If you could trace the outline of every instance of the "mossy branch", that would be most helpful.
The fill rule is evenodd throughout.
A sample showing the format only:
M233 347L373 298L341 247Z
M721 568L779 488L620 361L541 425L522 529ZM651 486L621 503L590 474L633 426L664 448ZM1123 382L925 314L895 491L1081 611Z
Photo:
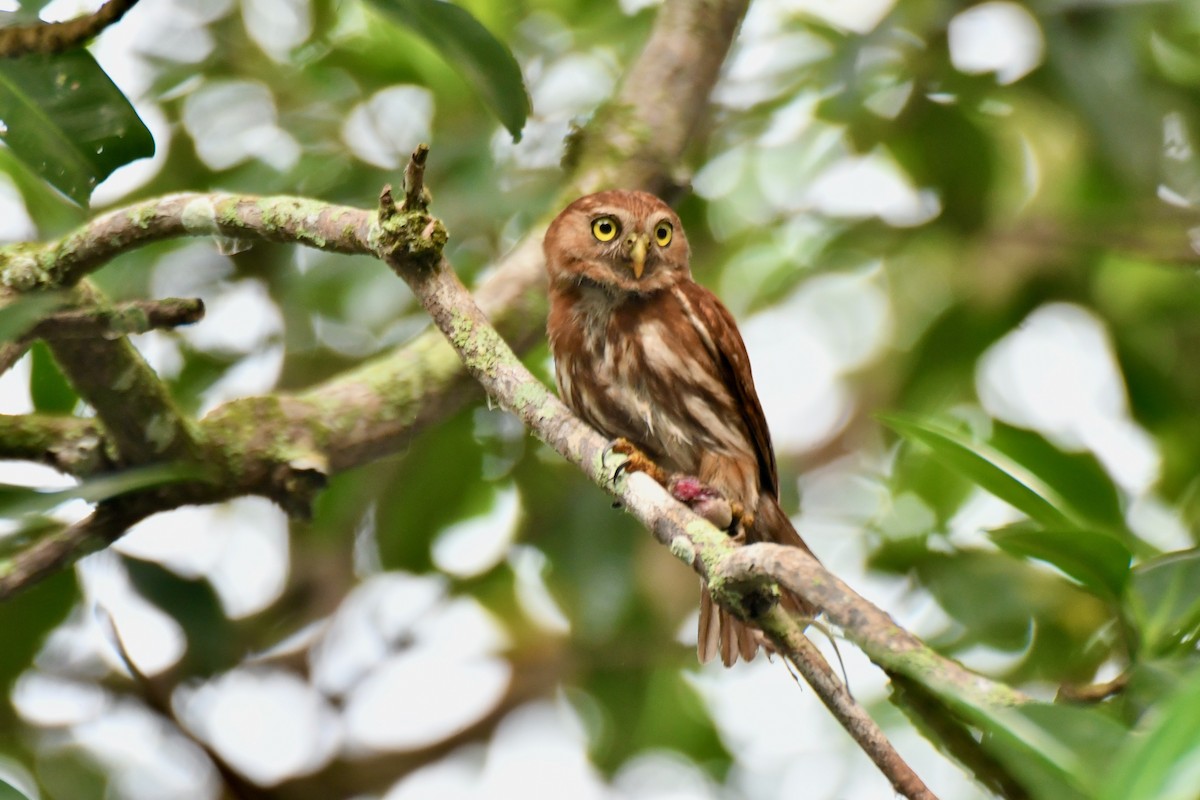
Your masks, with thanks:
M29 415L0 415L0 458L39 462L74 476L89 476L112 470L115 466L105 450L105 432L97 420L74 417L33 414Z
M128 525L147 514L185 502L211 502L239 494L260 493L301 515L326 475L399 451L416 431L455 412L478 392L452 349L436 331L429 331L401 347L298 394L239 399L217 409L191 428L205 459L222 478L200 491L161 494L158 505L128 506L122 517ZM590 123L572 150L572 164L559 199L563 202L590 188L613 185L662 192L677 180L677 170L707 111L707 100L749 0L665 0L645 48L623 78L617 97ZM141 202L97 217L60 241L0 246L0 306L14 301L20 293L71 287L118 255L150 243L185 236L221 236L302 244L331 252L377 255L371 229L380 223L377 213L300 198L188 193ZM519 244L488 271L475 298L510 344L521 351L542 337L545 309L544 273L540 242L544 227L536 224ZM95 545L87 519L27 558L39 569L25 569L20 559L0 569L0 600L46 575ZM0 441L0 457L32 457L84 476L102 462L88 457L61 457L52 445L35 451L28 437L15 442ZM117 453L116 442L102 429L86 453ZM98 522L98 543L110 541L115 524L111 515ZM18 356L17 347L0 347L0 361ZM33 418L32 430L45 429Z
M98 216L63 238L48 243L21 243L0 247L0 285L15 293L70 287L120 254L159 241L191 236L216 236L296 243L327 251L371 255L368 236L374 217L370 212L309 199L283 196L263 197L217 193L181 193L138 203Z
M36 339L83 339L94 338L115 339L126 335L144 333L150 330L172 328L192 324L202 319L205 311L203 302L197 298L166 298L158 301L137 300L115 304L107 308L92 307L57 311L35 324L26 337Z
M737 550L727 535L671 498L664 489L643 473L617 476L619 458L610 454L608 441L576 418L562 402L533 377L492 326L444 258L433 265L401 256L387 261L408 284L470 372L497 404L519 416L536 436L589 475L592 480L615 497L681 559L707 579L717 574L723 560ZM926 799L935 797L889 743L876 724L856 702L796 624L776 607L749 621L763 629L779 650L795 663L829 709L905 797ZM744 597L729 580L713 586L715 598L732 610L745 608ZM950 661L947 668L963 670ZM870 605L856 596L858 604ZM925 647L925 654L937 656Z
M47 345L77 392L95 410L111 437L121 464L126 466L169 461L195 461L199 454L198 442L191 425L178 410L166 387L132 344L124 337L95 336L90 338L50 338ZM75 294L83 310L101 315L106 313L107 302L100 292L85 281L76 287Z
M890 674L902 675L919 683L947 702L991 707L1017 705L1030 699L1007 685L984 678L937 654L918 638L900 626L885 612L864 599L807 553L799 549L768 543L762 543L723 552L713 563L710 578L716 592L724 588L750 585L768 579L802 595L821 608L830 621L837 625L878 665Z

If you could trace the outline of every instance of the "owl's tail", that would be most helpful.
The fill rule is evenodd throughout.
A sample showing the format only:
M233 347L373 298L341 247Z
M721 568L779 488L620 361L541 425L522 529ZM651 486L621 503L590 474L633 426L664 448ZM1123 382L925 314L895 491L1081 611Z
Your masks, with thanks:
M719 654L724 665L732 666L740 656L745 661L752 660L761 646L772 652L773 647L758 630L744 624L727 611L716 606L707 588L702 586L697 650L700 663L707 663ZM811 551L798 534L774 497L762 495L753 525L747 532L747 542L769 542L800 547L811 554ZM818 613L818 609L802 597L786 589L781 589L780 605L794 616L811 619Z

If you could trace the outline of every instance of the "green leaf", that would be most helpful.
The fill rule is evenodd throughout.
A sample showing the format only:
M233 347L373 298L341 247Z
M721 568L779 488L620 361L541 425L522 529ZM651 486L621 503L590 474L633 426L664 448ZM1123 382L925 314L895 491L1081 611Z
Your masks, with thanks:
M1002 550L1013 555L1045 561L1099 594L1112 598L1121 597L1129 578L1132 554L1120 540L1108 533L1088 530L1033 530L1030 526L1018 524L992 531L988 535Z
M33 169L6 147L0 147L0 169L12 182L24 203L27 214L34 223L39 236L48 238L65 232L77 226L87 218L87 210L81 208L42 179ZM14 245L8 245L10 252Z
M1091 800L1101 788L1104 770L1130 733L1125 727L1097 709L1037 703L1031 703L1015 708L972 708L969 713L984 729L983 747L1004 764L1033 797L1042 800Z
M951 469L926 448L906 447L897 454L891 480L889 484L896 503L907 494L913 494L936 515L938 526L944 528L955 515L974 490L974 485L957 471Z
M371 0L375 6L398 23L412 30L430 43L450 65L454 67L476 91L514 138L518 142L531 107L519 66L511 52L465 9L443 0Z
M727 769L730 758L691 676L681 667L682 661L634 671L619 662L605 665L599 657L590 661L591 668L579 674L579 685L583 691L575 696L585 700L580 710L595 720L589 750L594 763L601 771L610 775L636 755L647 750L678 752L718 772ZM695 658L680 648L675 654L684 658Z
M0 136L12 151L36 173L79 205L85 206L95 186L122 165L154 154L154 139L123 94L86 50L82 48L51 56L33 55L15 59L0 59Z
M1090 452L1072 453L1065 452L1037 433L997 422L993 424L989 444L1034 474L1064 500L1068 508L1090 526L1114 533L1128 534L1119 492L1107 471Z
M930 553L912 568L920 584L959 625L950 625L930 638L929 644L951 655L981 645L1019 656L1018 661L1005 669L1000 676L1011 682L1034 679L1058 683L1087 681L1106 656L1106 648L1092 644L1094 637L1112 623L1112 607L1068 579L998 552L971 550L954 553Z
M1129 739L1103 786L1102 800L1194 800L1200 781L1200 672L1194 672L1175 694L1159 704L1143 718L1143 722Z
M1078 522L1064 512L1066 502L1034 474L997 450L938 423L908 415L889 414L879 416L882 421L910 441L919 442L929 447L935 455L978 485L1044 525L1053 528L1079 528Z
M65 618L78 596L74 570L67 569L54 574L14 597L0 603L0 630L4 630L4 646L0 648L0 693L7 697L8 689L19 674L28 668L50 630Z
M1128 602L1131 615L1141 634L1143 646L1152 654L1162 653L1178 647L1192 647L1200 630L1200 571L1200 548L1168 554L1144 563L1134 569Z
M29 800L29 797L13 786L0 778L0 800Z
M1156 31L1151 31L1149 38L1149 51L1153 61L1159 72L1170 81L1186 86L1193 86L1200 83L1200 60L1191 49L1178 45Z
M107 800L113 793L109 786L109 780L105 769L79 748L66 747L55 749L44 748L37 756L37 775L43 789L45 798L70 798L74 800Z
M30 395L34 408L40 412L54 414L68 414L74 409L78 401L78 397L71 385L61 371L45 343L40 341L34 343L31 349Z
M193 678L212 675L236 666L240 657L244 656L243 643L238 640L235 628L223 611L218 597L208 580L183 578L159 564L127 557L123 559L132 584L142 597L175 619L187 634L188 646L182 671Z
M60 490L40 491L24 486L0 483L0 517L13 517L44 512L70 500L81 499L93 503L130 492L174 482L203 479L205 473L199 466L185 464L160 464L89 479L76 486Z

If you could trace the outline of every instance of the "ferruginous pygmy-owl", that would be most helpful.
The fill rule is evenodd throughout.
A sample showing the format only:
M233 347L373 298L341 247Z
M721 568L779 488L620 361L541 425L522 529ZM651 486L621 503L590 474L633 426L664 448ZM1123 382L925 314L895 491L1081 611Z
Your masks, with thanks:
M560 396L573 411L609 438L625 440L666 471L690 478L680 483L694 499L698 481L715 490L738 511L731 532L750 542L766 541L807 548L778 504L778 472L766 421L754 387L748 355L732 315L713 294L693 281L689 266L689 246L678 216L660 199L645 192L607 191L579 198L560 213L547 230L544 246L550 282L549 336ZM698 646L701 662L719 654L726 665L755 656L762 637L714 604L705 587L702 591ZM781 600L787 610L811 616L815 609L787 590Z

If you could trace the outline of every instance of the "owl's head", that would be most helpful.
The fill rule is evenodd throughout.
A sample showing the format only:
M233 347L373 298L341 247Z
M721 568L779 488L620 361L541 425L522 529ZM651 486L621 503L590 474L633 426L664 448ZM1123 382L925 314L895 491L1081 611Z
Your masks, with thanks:
M569 205L551 223L544 240L547 268L552 282L579 282L583 280L608 288L638 293L655 292L690 277L688 243L678 216L668 205L654 195L639 191L610 190L582 197Z

